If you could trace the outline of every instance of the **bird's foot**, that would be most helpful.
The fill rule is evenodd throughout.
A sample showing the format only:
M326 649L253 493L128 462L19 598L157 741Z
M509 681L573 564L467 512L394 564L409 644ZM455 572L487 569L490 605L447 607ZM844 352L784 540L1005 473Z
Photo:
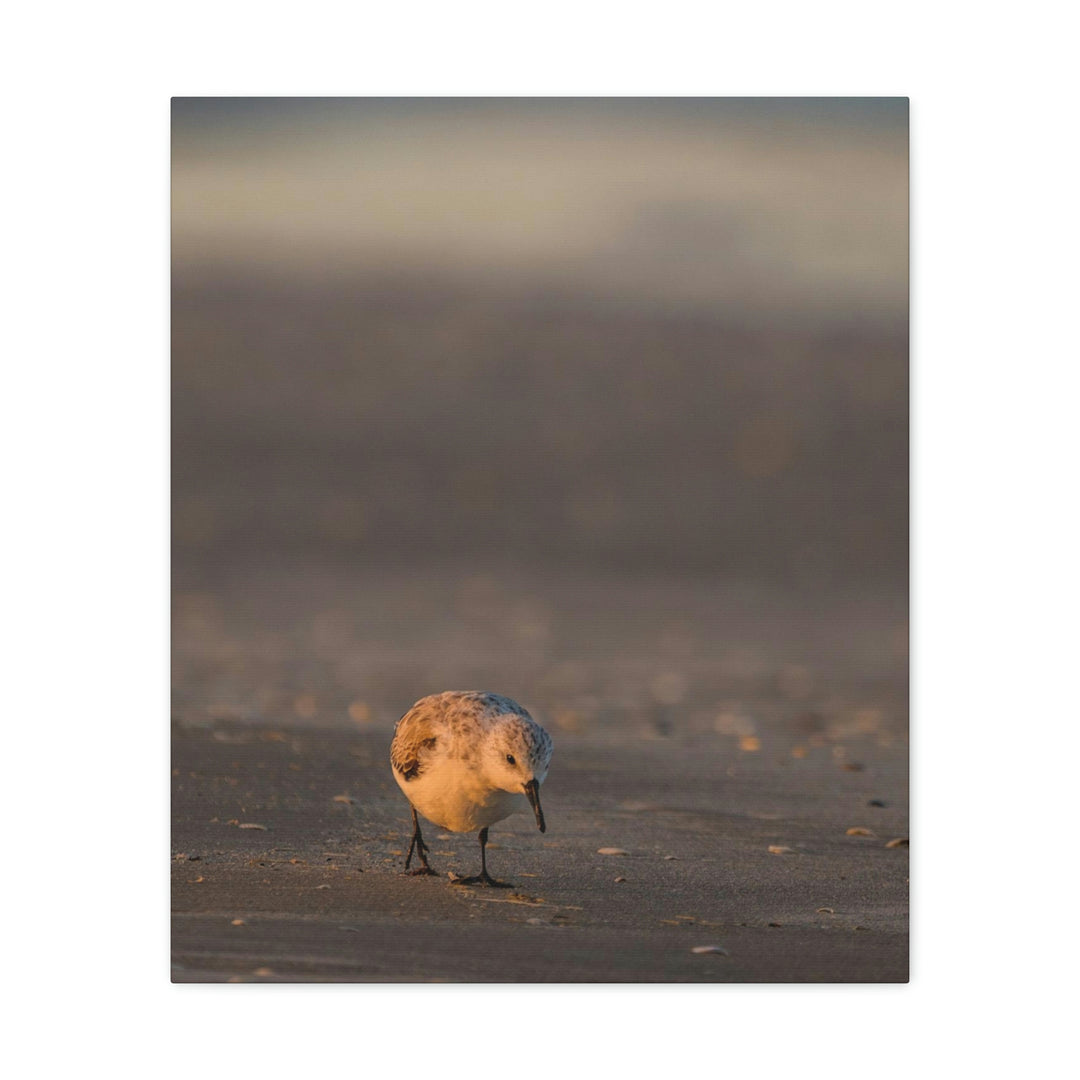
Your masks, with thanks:
M463 878L459 877L452 878L452 885L480 885L488 887L507 888L514 888L513 884L496 880L485 872L478 875Z
M404 870L406 874L419 875L428 875L436 873L430 867L427 860L428 845L424 842L417 825L408 850L406 857ZM415 852L423 866L411 871L410 866Z

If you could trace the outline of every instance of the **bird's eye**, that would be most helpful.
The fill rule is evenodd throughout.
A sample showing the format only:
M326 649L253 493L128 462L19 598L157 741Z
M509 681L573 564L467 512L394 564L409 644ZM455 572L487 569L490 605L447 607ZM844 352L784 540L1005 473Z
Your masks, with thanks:
M507 754L506 758L507 762L511 765L515 765L516 763L515 757L511 754Z

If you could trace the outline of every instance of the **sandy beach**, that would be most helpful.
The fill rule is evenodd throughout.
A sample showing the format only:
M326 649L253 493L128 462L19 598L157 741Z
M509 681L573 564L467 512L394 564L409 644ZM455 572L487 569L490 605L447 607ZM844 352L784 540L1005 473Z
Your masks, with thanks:
M906 745L868 737L848 739L841 754L821 740L772 733L753 751L717 734L556 733L556 754L543 795L549 830L542 836L524 814L492 828L489 864L494 874L516 886L507 890L453 886L448 876L416 878L400 872L411 831L407 804L393 782L387 764L388 731L329 727L226 723L199 725L173 723L172 981L176 982L904 982L908 976L908 846L888 842L908 836ZM476 838L427 827L432 863L441 875L474 873L479 860Z
M895 982L907 979L909 415L908 280L908 104L906 99L309 99L173 99L171 456L174 980L178 981L757 982ZM489 866L513 891L454 887L446 875L477 873L478 840L425 829L438 879L402 876L411 815L387 765L393 724L422 695L469 688L512 696L552 733L556 749L543 794L546 834L524 815L493 827Z

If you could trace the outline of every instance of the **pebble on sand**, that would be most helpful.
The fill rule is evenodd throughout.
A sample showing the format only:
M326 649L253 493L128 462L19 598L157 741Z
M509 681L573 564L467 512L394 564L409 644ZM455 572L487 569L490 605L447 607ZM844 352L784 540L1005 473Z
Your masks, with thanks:
M722 947L715 945L701 945L693 947L690 951L694 954L715 954L725 956L730 956L729 952Z
M795 854L794 849L786 846L778 845L770 845L768 848L769 853L776 855Z
M614 847L605 847L598 849L597 853L604 855L615 856L625 856L629 854L629 852L623 849Z
M846 835L851 836L872 836L874 835L872 831L864 827L851 827L846 830Z
M896 848L909 846L909 838L905 837L898 837L888 841L885 845L886 848Z
M267 827L266 825L248 822L238 823L238 828L242 829L266 831Z

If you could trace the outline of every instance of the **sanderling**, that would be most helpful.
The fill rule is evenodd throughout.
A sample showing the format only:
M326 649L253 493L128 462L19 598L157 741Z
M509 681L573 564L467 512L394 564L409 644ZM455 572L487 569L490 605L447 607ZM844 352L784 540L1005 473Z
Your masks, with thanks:
M393 776L411 804L414 832L404 867L407 873L415 850L422 864L413 874L432 874L416 811L440 827L459 833L479 829L482 869L478 876L454 879L456 884L506 885L489 877L486 866L488 827L531 804L540 832L546 828L539 796L540 786L546 777L552 753L552 738L517 702L497 694L473 691L449 691L422 698L400 719L396 727L390 753Z

